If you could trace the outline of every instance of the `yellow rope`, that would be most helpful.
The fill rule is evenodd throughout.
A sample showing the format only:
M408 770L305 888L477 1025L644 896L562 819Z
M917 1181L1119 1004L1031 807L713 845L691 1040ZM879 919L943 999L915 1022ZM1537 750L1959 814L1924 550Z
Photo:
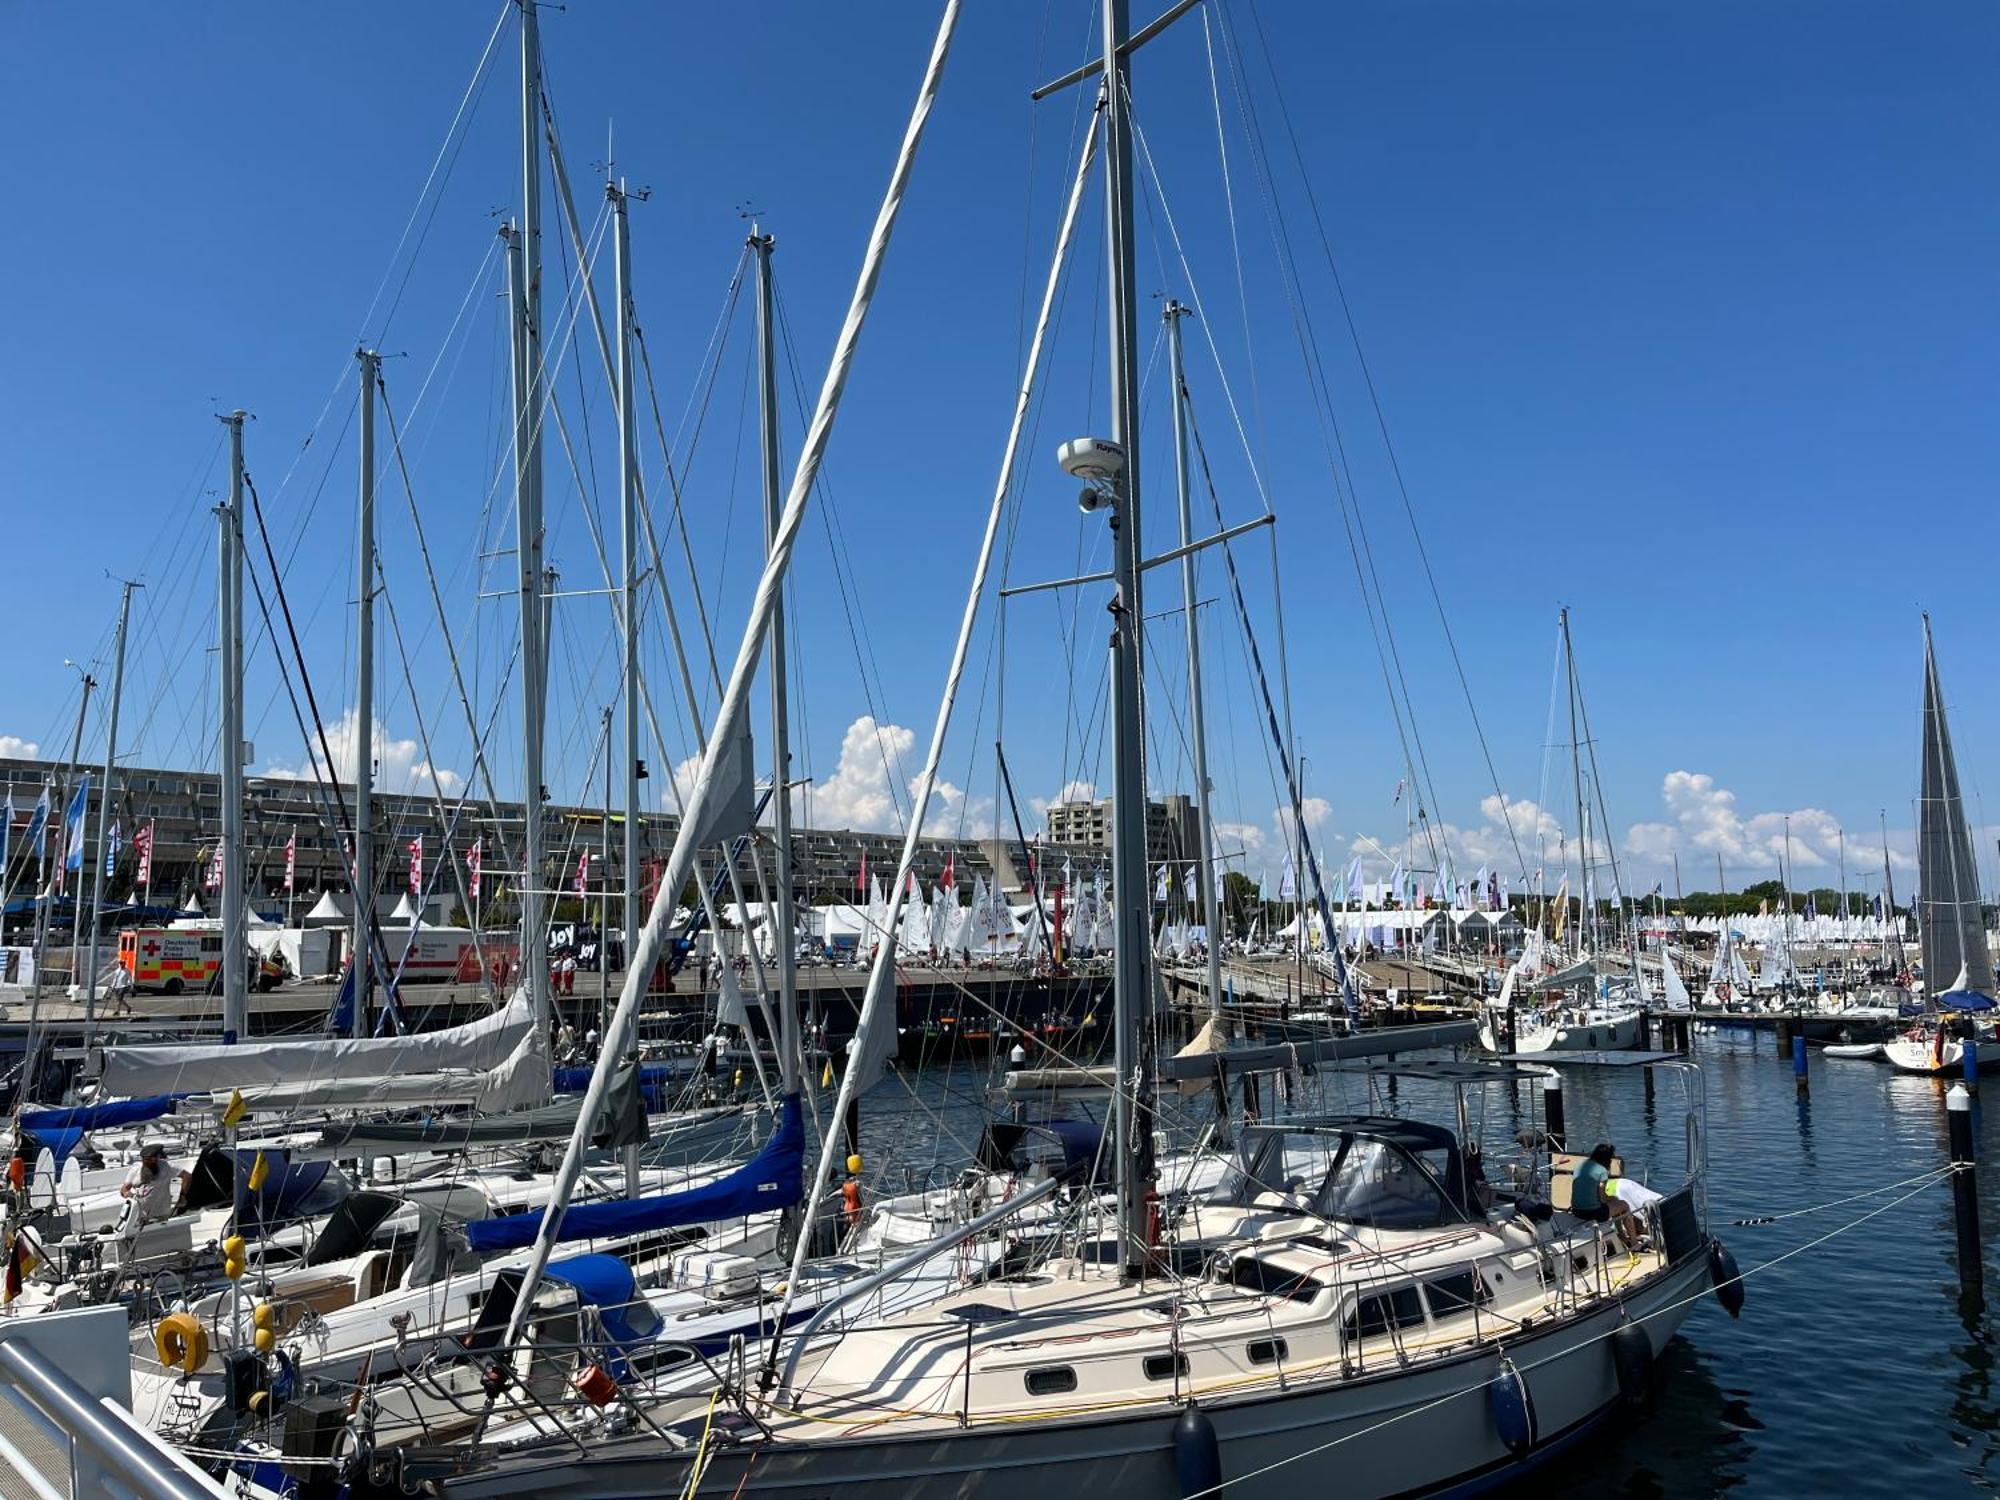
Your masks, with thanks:
M692 1500L699 1486L705 1467L707 1456L707 1444L711 1435L714 1413L722 1391L718 1386L711 1394L703 1429L696 1450L687 1486L683 1492L683 1500Z

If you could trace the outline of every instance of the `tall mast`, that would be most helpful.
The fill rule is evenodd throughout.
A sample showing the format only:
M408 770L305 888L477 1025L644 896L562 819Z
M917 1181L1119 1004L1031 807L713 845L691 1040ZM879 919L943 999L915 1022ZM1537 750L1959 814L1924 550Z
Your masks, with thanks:
M539 1025L547 1022L549 1003L544 927L543 747L546 697L542 485L541 196L542 93L537 0L518 0L521 10L522 203L519 230L513 237L510 281L518 346L515 354L517 563L519 567L522 701L523 863L520 880L521 966Z
M247 935L243 847L244 750L242 704L243 673L241 523L244 482L243 425L247 413L239 410L222 419L229 429L230 471L228 498L220 510L220 752L222 847L221 915L222 931L223 1032L224 1043L233 1043L248 1032L246 947Z
M91 872L90 924L86 950L85 989L85 1023L87 1040L94 1035L97 982L98 928L110 854L109 833L129 616L133 591L142 585L133 581L124 582L114 648L114 662L106 746L101 785L96 859Z
M1886 809L1878 809L1878 816L1881 832L1884 878L1884 916L1893 935L1892 945L1899 971L1902 963L1902 952L1900 919L1896 911L1892 873L1886 836Z
M359 527L357 549L357 645L355 786L354 903L351 972L353 981L350 1026L353 1037L368 1035L369 998L374 956L373 937L377 884L372 813L373 784L374 622L373 601L376 589L375 457L374 452L375 392L379 374L379 353L357 349L359 380Z
M1584 831L1583 841L1579 846L1579 890L1583 897L1583 920L1578 923L1579 952L1589 939L1589 926L1595 919L1589 900L1590 882L1586 813L1581 774L1582 749L1579 737L1576 692L1576 677L1568 611L1565 605L1559 615L1567 685L1568 712L1572 744L1573 791L1579 829Z
M1147 800L1141 703L1143 607L1140 572L1141 508L1133 227L1134 197L1129 88L1129 0L1105 0L1102 9L1109 335L1108 362L1112 440L1123 450L1116 505L1110 513L1115 590L1111 644L1114 718L1113 869L1116 920L1115 1015L1115 1107L1122 1276L1131 1281L1148 1270L1146 1180L1152 1170L1151 1121L1143 1106L1151 1091L1144 1040L1154 1001L1147 873Z
M622 574L621 643L623 656L624 766L623 898L622 909L623 950L628 962L636 951L641 920L638 877L640 854L639 728L640 712L638 601L640 576L637 453L632 329L634 324L627 196L622 181L605 188L615 214L615 299L617 310L617 396L619 427ZM600 973L608 972L608 930L600 934ZM607 827L604 911L608 928L609 835ZM608 1017L608 1003L600 997L600 1031ZM607 816L608 820L610 739L607 725Z
M799 1067L797 1039L796 962L789 769L788 693L784 598L781 591L773 602L768 633L773 779L771 808L775 861L775 896L771 916L778 980L781 1093L788 1095L796 1090ZM749 241L757 266L761 448L767 552L774 547L784 501L780 475L778 388L775 364L774 288L770 269L775 240L753 223Z
M1202 915L1206 933L1207 983L1211 1018L1222 1017L1221 938L1215 889L1216 876L1211 786L1208 774L1204 702L1196 612L1196 562L1191 507L1181 322L1188 309L1170 299L1164 312L1169 342L1176 480L1181 546L1187 550L1181 560L1193 765L1199 805L1197 812Z
M525 404L529 362L523 312L525 275L520 233L509 225L500 231L507 242L508 279L511 307L517 541L516 545L523 739L523 830L521 867L516 881L520 924L520 975L528 990L538 1025L548 1023L549 1006L546 963L540 948L543 866L539 663L541 659L543 596L541 529L527 462L535 413Z
M51 821L64 818L75 780L89 700L98 684L88 671L67 660L64 665L75 667L80 676L81 696L64 777L53 789L49 817ZM32 998L38 1002L41 991L47 933L54 900L56 880L50 875L45 855L40 859L37 873L40 884L34 948L34 973ZM45 821L41 835L41 847L45 850L52 832ZM67 850L59 843L56 870L60 871ZM31 1032L36 1015L31 1011Z

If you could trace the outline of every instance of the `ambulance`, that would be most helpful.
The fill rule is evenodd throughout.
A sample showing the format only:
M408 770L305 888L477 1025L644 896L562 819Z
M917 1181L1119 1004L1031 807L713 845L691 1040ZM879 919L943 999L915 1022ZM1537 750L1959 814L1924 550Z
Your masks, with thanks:
M131 976L135 990L159 990L169 995L179 995L185 990L204 990L220 975L223 945L219 932L194 929L136 928L120 932L117 963Z

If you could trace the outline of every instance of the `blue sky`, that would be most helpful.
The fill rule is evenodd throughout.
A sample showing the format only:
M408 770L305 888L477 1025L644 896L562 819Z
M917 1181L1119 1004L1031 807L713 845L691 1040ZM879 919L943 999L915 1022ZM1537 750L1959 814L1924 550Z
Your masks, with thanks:
M1916 766L1920 608L1931 609L1974 817L2000 716L1983 688L1996 643L1988 580L1994 478L1999 17L1979 5L1227 4L1183 21L1139 57L1134 100L1159 179L1140 218L1148 541L1169 543L1173 525L1155 298L1201 299L1189 377L1229 518L1260 509L1206 342L1212 336L1278 515L1288 661L1323 842L1400 838L1404 765L1350 555L1232 60L1243 73L1400 657L1437 806L1470 863L1497 848L1487 778L1321 249L1323 224L1507 798L1543 800L1543 752L1557 607L1571 606L1611 820L1648 885L1675 849L1738 882L1768 874L1775 818L1793 813L1803 880L1837 827L1908 829ZM140 759L195 764L213 754L211 493L222 481L213 408L251 409L250 455L329 720L352 691L352 348L378 341L453 631L486 716L513 625L475 554L512 530L499 458L494 217L519 201L512 19L412 234L403 233L501 7L459 3L131 10L9 9L0 156L11 204L0 269L14 293L0 422L0 481L17 583L4 736L59 747L76 699L64 658L103 659L120 575L145 577L125 726ZM829 461L828 526L810 525L796 580L800 762L827 821L894 822L900 736L857 719L928 732L1075 141L1077 94L1030 106L1027 89L1082 59L1095 21L1086 3L969 6ZM772 228L801 387L815 392L937 18L930 4L716 7L583 3L544 18L550 81L586 226L598 215L606 137L634 188L635 286L669 431L713 373L686 494L705 603L731 653L759 543L747 297L712 373L705 354L753 206ZM1104 775L1091 709L1101 681L1102 616L1091 599L1074 653L1064 606L1020 601L1008 613L1003 727L1022 802ZM1009 576L1053 577L1104 549L1049 456L1056 440L1103 424L1099 221L1092 199L1028 461ZM417 687L404 683L386 621L381 712L393 775L471 767L399 481L382 478L383 552ZM1220 571L1203 570L1219 810L1253 873L1277 866L1274 796ZM612 670L600 598L561 603L550 736L558 794L582 794ZM947 768L968 823L991 817L999 667L983 636ZM586 492L608 505L615 431L587 338L563 376ZM1156 624L1155 784L1184 787L1177 620ZM578 485L550 443L551 554L571 589L598 583ZM259 769L305 761L266 648L250 668ZM677 758L687 733L656 612L647 668ZM1239 551L1266 658L1276 655L1268 550ZM1217 58L1236 234L1218 153L1210 53ZM1164 234L1168 211L1183 236L1192 288ZM1174 604L1178 582L1160 574L1148 608ZM493 751L511 793L511 733Z

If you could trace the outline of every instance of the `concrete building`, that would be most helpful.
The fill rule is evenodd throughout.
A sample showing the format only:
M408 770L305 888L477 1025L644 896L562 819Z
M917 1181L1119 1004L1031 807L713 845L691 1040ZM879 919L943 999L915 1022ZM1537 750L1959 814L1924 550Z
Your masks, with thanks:
M1149 800L1147 811L1148 862L1186 862L1198 858L1200 846L1198 808L1189 796L1169 793L1164 799ZM1048 843L1093 853L1108 852L1112 844L1111 799L1056 802L1046 810Z
M481 844L482 908L490 912L499 893L516 882L523 820L521 804L377 790L374 799L378 905L392 906L408 888L411 843L421 837L432 895L423 914L432 923L462 920L459 892L470 848ZM106 885L106 902L138 901L133 835L150 824L154 839L150 899L153 905L177 907L190 897L212 907L214 893L203 890L209 855L221 835L220 787L216 773L121 767L112 790L112 816L121 834L115 873ZM293 908L302 917L322 890L347 891L341 835L323 799L341 804L334 817L351 816L352 788L284 777L247 778L244 835L252 906L280 918L288 910L284 882L287 841L296 839ZM794 828L793 863L797 898L812 905L854 897L862 868L886 882L894 876L904 843L901 833ZM615 895L624 889L622 817L614 817L608 872L599 859L605 822L600 809L549 803L543 810L549 865L542 880L558 901L573 900L579 864L589 854L585 885L592 906L607 888ZM11 793L15 812L3 881L11 922L25 919L19 906L37 890L36 858L22 836L45 786L63 779L62 763L0 758L0 801ZM962 891L978 876L996 877L990 846L978 839L924 838L914 870L928 886L950 862ZM643 816L641 888L659 875L677 830L678 818L662 812ZM760 900L759 869L768 888L776 867L768 829L761 829L736 858L747 900ZM85 870L103 856L96 841L102 785L92 776ZM57 788L46 846L51 860L60 855L63 789ZM716 875L721 864L711 850L703 859L704 874ZM457 872L435 864L449 852Z

